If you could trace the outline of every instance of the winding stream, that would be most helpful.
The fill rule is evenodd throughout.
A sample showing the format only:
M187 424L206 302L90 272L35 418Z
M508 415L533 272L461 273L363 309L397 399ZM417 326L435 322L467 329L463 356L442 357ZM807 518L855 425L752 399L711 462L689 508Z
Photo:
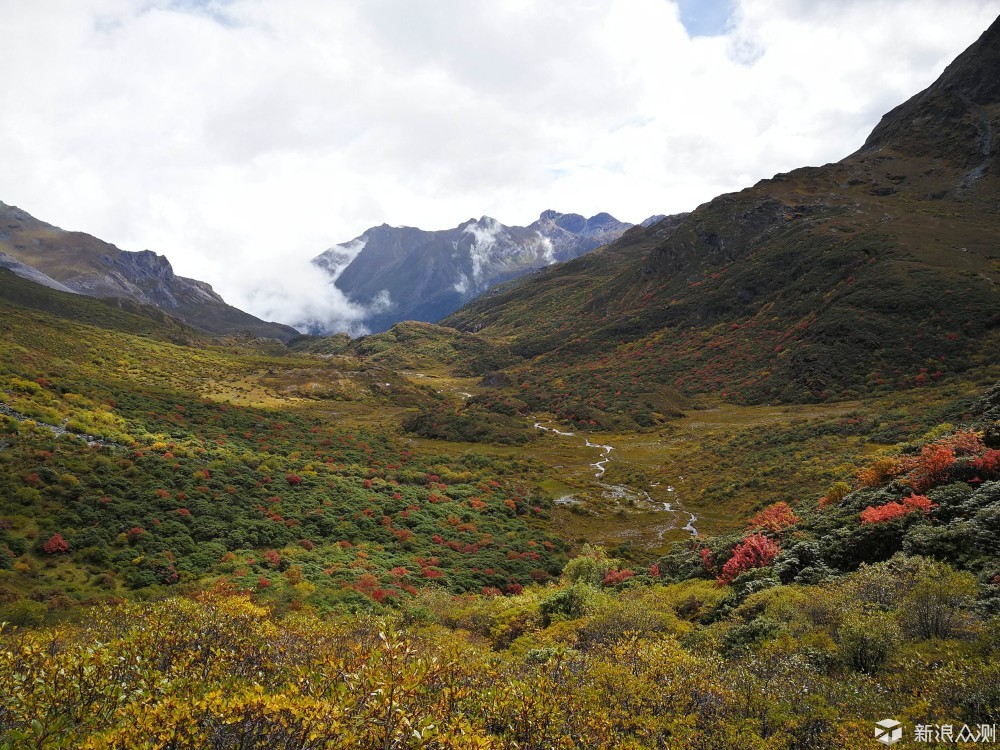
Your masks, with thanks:
M659 509L674 516L675 520L672 525L661 530L659 535L661 539L667 531L677 527L677 517L681 514L688 515L688 523L681 528L696 537L699 533L694 523L699 519L696 515L680 507L679 501L672 502L662 502L654 501L646 490L637 491L622 485L615 485L599 482L600 486L609 492L613 498L640 498L653 509ZM592 443L588 438L584 437L585 447L602 449L602 457L597 461L589 465L596 470L594 477L600 479L605 474L607 463L611 460L610 455L615 448L611 445ZM562 431L555 427L549 426L539 421L535 421L532 427L564 437L579 437L573 432ZM674 487L668 485L667 492L675 492ZM659 486L659 482L650 484L654 487Z

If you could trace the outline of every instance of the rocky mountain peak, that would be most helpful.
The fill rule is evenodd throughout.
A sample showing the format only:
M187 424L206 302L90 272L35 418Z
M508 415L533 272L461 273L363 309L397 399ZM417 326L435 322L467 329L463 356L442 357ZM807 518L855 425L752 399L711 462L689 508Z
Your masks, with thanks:
M110 265L123 272L127 278L168 281L176 277L168 258L149 250L135 252L121 252L115 259L104 255L104 259Z
M982 36L948 66L939 78L929 87L887 113L872 132L859 153L888 150L911 156L942 158L959 167L985 169L986 164L996 153L996 130L1000 120L1000 19L997 19Z

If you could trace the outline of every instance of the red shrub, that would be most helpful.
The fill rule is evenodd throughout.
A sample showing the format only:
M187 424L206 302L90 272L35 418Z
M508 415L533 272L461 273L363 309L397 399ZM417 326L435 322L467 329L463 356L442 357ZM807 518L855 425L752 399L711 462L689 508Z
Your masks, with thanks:
M926 489L943 480L956 459L955 451L949 446L938 444L924 445L919 457L912 459L909 463L911 467L907 477L914 488L919 489Z
M279 567L281 563L281 558L278 552L274 550L268 550L262 556L265 562L275 568Z
M369 596L380 587L379 579L374 575L370 573L363 573L358 578L354 585L354 589L361 593Z
M891 502L878 507L868 506L861 514L861 520L863 524L883 522L893 520L918 511L928 514L934 506L926 496L920 495L912 495L899 502Z
M707 548L703 548L700 553L705 570L709 573L714 573L714 562L711 550Z
M903 459L903 465L908 471L907 480L917 491L924 491L946 480L958 457L978 456L987 451L979 434L970 430L962 430L922 447L921 456Z
M43 546L44 552L49 555L65 553L69 551L69 543L64 539L60 533L56 532Z
M983 474L992 475L1000 474L1000 450L991 449L986 451L983 455L976 458L972 463L973 468L978 472Z
M770 565L774 560L780 551L780 547L775 541L760 533L755 533L745 538L733 551L733 555L723 566L721 574L716 580L721 584L728 584L745 571Z
M796 516L787 502L781 501L766 507L751 518L748 524L748 529L764 531L775 533L783 530L797 523L800 519Z
M612 586L617 585L630 578L634 575L633 571L629 569L625 569L621 570L611 570L606 573L603 579L603 585L608 586Z
M136 542L141 536L145 534L145 530L141 527L137 526L130 529L126 533L126 537L127 541L131 544Z

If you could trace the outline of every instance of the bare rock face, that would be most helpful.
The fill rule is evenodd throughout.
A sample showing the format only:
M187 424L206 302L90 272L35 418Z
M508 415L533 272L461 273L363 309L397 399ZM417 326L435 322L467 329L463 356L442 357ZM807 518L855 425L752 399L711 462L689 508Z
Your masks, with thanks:
M148 250L137 252L122 252L115 258L106 258L110 271L109 275L120 280L125 287L131 287L132 294L144 296L147 302L165 309L176 309L185 304L225 304L223 299L206 283L182 277L176 276L167 258Z
M0 252L0 268L5 268L10 270L20 277L49 288L69 293L76 293L74 290L42 273L36 269L21 262L12 256L4 252Z

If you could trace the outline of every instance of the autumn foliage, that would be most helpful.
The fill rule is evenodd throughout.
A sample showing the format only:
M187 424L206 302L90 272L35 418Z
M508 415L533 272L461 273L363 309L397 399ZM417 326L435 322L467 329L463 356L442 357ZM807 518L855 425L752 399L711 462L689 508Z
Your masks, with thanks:
M873 487L881 484L898 475L902 469L900 463L897 459L890 457L884 457L876 460L867 467L859 471L857 476L858 484L862 487Z
M779 532L795 524L800 520L793 511L787 502L781 501L768 506L753 516L748 523L748 529L774 533Z
M959 430L951 434L923 445L918 455L879 458L856 475L860 487L876 487L898 477L918 492L923 492L955 478L982 479L996 477L1000 471L1000 451L987 449L980 434L972 430ZM983 475L974 478L966 472Z
M893 520L915 512L929 514L934 506L928 497L921 495L912 495L899 502L891 502L877 507L869 506L861 513L862 524L878 523Z
M49 555L60 554L68 552L70 548L68 543L61 534L57 532L47 541L43 544L43 551Z
M607 572L602 580L603 586L615 586L630 578L632 578L634 574L632 570L628 569L623 569L621 570L611 570Z
M769 566L774 560L780 551L780 546L771 538L761 533L756 533L747 537L740 542L733 551L732 557L725 564L717 580L720 584L725 585L730 583L741 574L749 570Z

